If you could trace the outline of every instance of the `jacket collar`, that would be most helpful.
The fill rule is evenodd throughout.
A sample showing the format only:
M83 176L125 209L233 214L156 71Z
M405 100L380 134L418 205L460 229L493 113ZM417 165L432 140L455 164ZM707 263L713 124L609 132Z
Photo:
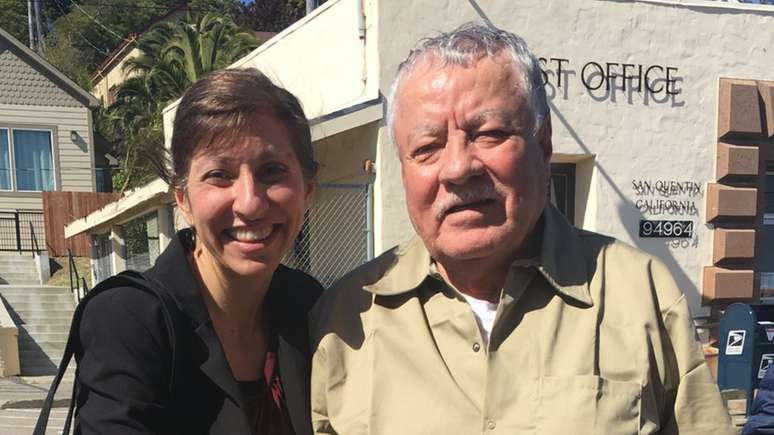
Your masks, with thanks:
M188 254L192 251L194 244L194 232L188 228L176 233L170 244L157 259L155 265L146 272L146 276L153 278L168 290L181 312L187 316L191 323L191 327L206 347L206 353L200 363L200 370L225 392L232 401L241 405L241 399L237 383L233 376L221 345L213 326L200 291L200 286L195 273L188 260Z
M590 294L589 285L591 278L587 264L587 255L583 240L579 236L578 232L554 206L549 204L542 215L544 221L540 255L537 262L514 261L511 267L536 267L550 285L558 292L586 306L592 306L593 302ZM384 254L382 259L389 262L383 275L373 283L363 286L366 290L377 295L396 295L411 291L420 286L431 273L432 258L420 238L416 236L409 241Z
M171 295L181 312L189 318L192 328L206 348L206 354L199 364L200 370L226 393L233 402L243 406L240 393L200 292L201 288L187 257L194 247L193 230L185 229L177 233L170 244L158 258L154 266L145 274L163 286ZM303 379L299 379L298 373L303 373L308 369L295 367L308 359L301 350L308 347L307 328L298 325L305 320L305 311L298 301L293 300L291 289L300 283L294 280L293 272L281 264L273 275L265 299L271 332L278 335L279 368L282 384L292 423L298 435L312 432L307 426L308 412L303 412L307 407L297 405L309 402Z

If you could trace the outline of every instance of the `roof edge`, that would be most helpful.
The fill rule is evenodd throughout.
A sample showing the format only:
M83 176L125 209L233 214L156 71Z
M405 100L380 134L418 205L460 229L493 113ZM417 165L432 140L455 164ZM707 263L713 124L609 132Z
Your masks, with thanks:
M69 78L43 58L2 28L0 28L0 38L7 40L14 47L22 52L32 60L48 71L61 81L84 100L89 108L95 108L100 105L99 100Z

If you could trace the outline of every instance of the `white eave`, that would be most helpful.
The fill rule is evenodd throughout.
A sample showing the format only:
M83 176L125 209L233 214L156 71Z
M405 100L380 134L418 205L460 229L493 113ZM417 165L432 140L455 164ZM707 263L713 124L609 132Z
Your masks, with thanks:
M65 226L65 237L68 238L92 229L127 221L147 210L151 206L170 201L171 190L168 184L162 179L158 179L144 186L140 187L129 192L123 197L80 219L76 220Z
M319 117L310 121L312 142L314 142L357 127L383 119L384 107L381 97L373 100L364 101Z

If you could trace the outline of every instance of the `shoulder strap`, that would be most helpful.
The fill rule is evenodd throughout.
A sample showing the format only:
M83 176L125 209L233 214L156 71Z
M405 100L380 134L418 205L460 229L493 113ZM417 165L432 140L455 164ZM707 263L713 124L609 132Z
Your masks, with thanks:
M169 338L172 355L172 366L169 389L173 388L175 375L174 370L177 360L175 349L175 332L174 325L169 309L175 305L167 291L159 291L154 285L160 284L154 280L153 285L149 285L148 279L144 275L134 271L124 271L101 282L87 293L75 309L63 355L56 374L43 405L32 435L45 435L49 417L55 394L74 354L76 345L78 341L80 322L87 303L94 297L102 292L113 288L124 287L136 288L153 294L160 300ZM77 376L76 376L71 399L65 424L61 434L68 435L75 406L76 394L78 387Z

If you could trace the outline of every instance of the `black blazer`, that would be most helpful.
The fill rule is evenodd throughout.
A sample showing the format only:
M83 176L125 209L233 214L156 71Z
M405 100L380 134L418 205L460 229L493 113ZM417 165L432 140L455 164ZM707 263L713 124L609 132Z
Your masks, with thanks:
M79 344L75 350L78 384L75 434L131 434L251 434L242 406L239 391L199 291L199 286L186 258L192 247L192 233L183 229L144 275L154 289L168 294L175 303L170 315L176 335L170 339L160 300L149 292L123 287L105 290L89 301L84 310L79 331ZM277 332L279 369L286 403L296 435L311 434L309 393L310 359L308 337L307 314L322 290L319 282L299 271L280 266L273 276L266 299L270 327ZM172 358L170 340L174 340L176 358Z

